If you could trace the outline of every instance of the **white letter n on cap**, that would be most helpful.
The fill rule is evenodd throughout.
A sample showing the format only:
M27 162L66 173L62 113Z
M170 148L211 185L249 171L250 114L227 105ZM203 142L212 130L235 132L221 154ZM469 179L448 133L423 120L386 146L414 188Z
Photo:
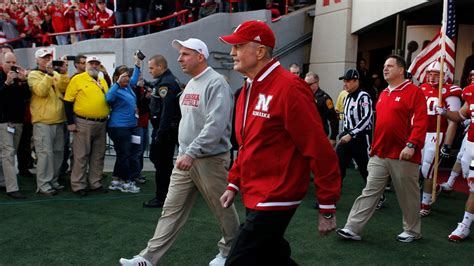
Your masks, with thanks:
M266 96L263 94L259 94L259 99L257 104L255 108L255 110L266 112L268 112L269 106L269 104L273 97L272 95L268 96Z

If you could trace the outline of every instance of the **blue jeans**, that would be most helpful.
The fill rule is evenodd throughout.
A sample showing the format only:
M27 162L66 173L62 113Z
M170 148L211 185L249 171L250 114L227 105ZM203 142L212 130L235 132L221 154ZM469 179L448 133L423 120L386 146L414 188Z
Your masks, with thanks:
M129 10L124 12L122 11L118 11L115 13L116 25L131 24L135 23L134 22L133 11ZM128 28L124 29L124 38L131 37L133 37L133 28ZM121 29L116 29L115 36L117 38L121 38Z
M117 177L125 181L130 181L136 177L132 175L140 172L140 167L139 160L137 154L140 149L140 145L132 144L131 140L134 133L135 128L131 127L108 127L108 135L112 140L114 144L114 148L116 153L116 159L113 171L113 176Z
M60 45L67 45L68 43L68 35L58 35L57 37L56 35L57 44Z
M135 22L136 23L144 22L148 20L148 11L149 10L136 7L134 8ZM135 28L135 36L141 36L147 34L148 34L149 28L149 26L141 26L143 27L139 27Z
M132 156L135 156L134 160L138 160L138 164L139 166L136 172L131 173L131 177L135 178L139 177L143 168L143 161L144 153L147 147L149 142L148 139L148 128L146 128L136 127L133 132L133 135L139 136L141 140L141 141L140 145L137 145L137 149L133 149L134 152L133 152Z

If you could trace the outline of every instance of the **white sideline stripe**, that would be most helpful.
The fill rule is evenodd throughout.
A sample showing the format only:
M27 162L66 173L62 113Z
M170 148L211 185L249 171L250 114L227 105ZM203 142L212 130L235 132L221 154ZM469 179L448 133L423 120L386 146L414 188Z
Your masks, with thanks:
M256 205L258 207L264 207L281 206L288 206L297 205L301 203L303 201L294 201L290 202L267 202L263 203L261 202Z
M337 207L334 205L321 205L320 203L319 208L322 209L334 209Z
M234 188L238 191L239 191L239 188L235 185L231 183L229 183L228 186L230 186Z

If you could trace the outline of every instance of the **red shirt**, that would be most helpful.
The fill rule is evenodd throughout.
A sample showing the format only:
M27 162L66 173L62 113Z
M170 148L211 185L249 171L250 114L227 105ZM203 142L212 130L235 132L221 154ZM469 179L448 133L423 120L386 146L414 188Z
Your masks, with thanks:
M462 95L463 100L469 105L468 113L468 117L465 117L471 120L471 122L468 131L468 138L467 136L468 141L473 142L474 142L474 84L473 84L464 88Z
M437 122L437 117L434 106L439 104L438 93L439 91L437 86L435 87L431 86L430 84L424 83L420 87L426 98L427 109L428 119L428 127L427 132L436 132ZM449 97L456 97L460 98L462 93L462 89L456 85L448 84L444 84L442 91L442 106L449 107L449 103L445 100ZM448 124L448 121L446 117L442 116L441 119L441 123L440 132L446 132Z
M420 89L408 80L407 80L391 91L387 88L380 94L376 107L377 119L376 117L374 137L372 144L371 156L375 155L382 158L398 159L402 150L403 150L408 142L415 144L417 148L414 155L409 161L419 164L421 161L421 150L423 146L428 125L428 119L425 102L425 97Z
M315 174L314 182L321 212L334 212L336 203L340 196L341 177L338 166L338 159L326 136L310 89L304 81L282 68L278 61L271 61L257 74L250 87L244 86L236 104L235 125L236 138L239 145L238 157L229 173L229 184L228 189L235 191L240 190L244 205L248 208L258 210L279 210L297 208L307 191L309 184L310 170Z
M56 33L69 31L68 25L65 20L64 13L64 7L59 8L53 5L51 5L48 9L49 14L52 16L52 22L53 28Z
M97 25L102 27L104 28L115 25L114 24L114 18L113 11L110 11L112 10L106 8L103 12L99 9L98 8L96 15L96 21ZM102 33L101 37L104 38L110 38L114 36L114 30L106 30Z

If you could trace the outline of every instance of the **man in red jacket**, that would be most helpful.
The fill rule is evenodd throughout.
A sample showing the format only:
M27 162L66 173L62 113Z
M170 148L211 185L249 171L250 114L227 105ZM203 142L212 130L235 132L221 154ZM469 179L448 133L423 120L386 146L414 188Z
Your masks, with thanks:
M290 257L291 253L290 246L283 236L286 229L297 208L306 194L309 184L310 170L316 175L314 179L319 206L319 231L321 235L326 235L336 228L335 205L340 196L341 177L339 172L337 157L326 136L310 88L303 80L284 69L277 60L272 58L272 52L275 45L275 36L271 29L262 21L247 21L238 26L232 35L219 37L224 42L232 45L230 54L233 58L235 70L248 77L236 104L235 125L236 138L239 145L239 153L228 176L229 185L220 200L224 208L231 206L237 192L241 193L243 202L247 210L246 220L235 241L227 258L226 265L297 265Z
M383 75L389 86L380 94L376 107L377 115L370 159L367 168L368 174L366 186L354 203L344 228L336 231L343 238L355 240L361 240L360 234L364 227L375 211L378 202L390 177L394 186L403 216L403 232L396 237L397 241L408 243L421 238L420 202L419 177L419 165L421 161L421 150L424 145L428 122L425 96L422 91L406 78L406 63L404 59L395 55L391 55L385 61Z

